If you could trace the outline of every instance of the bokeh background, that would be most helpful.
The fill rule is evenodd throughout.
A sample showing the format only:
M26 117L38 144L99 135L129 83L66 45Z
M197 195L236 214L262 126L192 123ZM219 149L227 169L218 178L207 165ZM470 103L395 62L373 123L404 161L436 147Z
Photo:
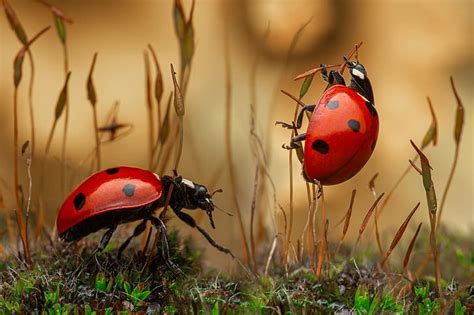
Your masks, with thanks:
M358 190L353 219L358 225L373 199L368 187L369 179L378 171L377 192L389 191L414 155L409 139L420 142L431 121L426 96L431 96L439 124L439 144L426 150L432 164L435 184L440 197L445 185L454 154L453 128L456 103L449 84L449 76L453 75L465 107L465 124L458 167L447 202L443 221L455 230L472 233L473 221L473 85L474 81L473 28L473 2L456 0L414 1L317 1L295 0L237 1L197 0L194 15L196 46L186 104L184 147L180 173L189 178L205 184L216 179L216 186L224 188L224 193L216 196L216 202L225 209L233 210L224 141L225 89L225 39L227 34L230 53L232 88L232 138L238 199L248 223L256 161L252 154L249 138L252 66L256 55L260 54L256 77L256 112L257 130L264 143L279 203L288 211L289 201L288 153L280 148L289 138L289 132L273 125L275 120L291 121L295 104L278 91L283 88L297 96L300 84L291 80L294 76L321 63L339 63L356 42L364 41L359 56L372 81L381 127L377 147L366 167L350 181L325 190L330 223L336 223L346 211L352 188ZM128 165L148 166L148 139L143 52L149 43L155 47L163 72L166 91L173 89L168 64L179 65L179 51L172 18L173 1L153 0L50 1L75 21L67 27L71 77L70 86L70 125L67 149L68 185L72 187L89 174L89 166L83 162L94 147L92 113L85 87L93 52L99 52L94 77L98 98L99 123L103 124L113 102L120 101L120 120L134 125L133 133L102 148L103 166ZM45 144L53 119L56 100L64 81L62 48L54 28L32 46L37 68L34 94L37 134L37 152L32 174L39 177ZM13 59L20 46L3 13L0 19L0 185L8 210L14 207L12 188L12 141ZM423 203L413 222L428 221L424 192L420 177L412 171L397 191L381 219L383 231L395 230L418 200ZM60 122L47 163L46 219L49 226L53 226L57 210L63 199L59 183L62 122ZM11 2L30 37L53 21L50 12L37 1L16 0ZM240 241L236 219L216 212L217 229L211 233L222 243L238 251ZM295 236L299 236L307 215L306 191L299 167L295 161ZM20 143L28 139L27 84L30 69L25 62L24 79L19 93ZM274 231L270 205L271 195L268 190L257 207L266 223L269 238ZM317 76L304 102L316 102L325 86ZM226 257L210 248L206 251L213 264L227 261ZM288 51L295 34L302 25L309 21L290 56ZM188 13L192 2L184 1ZM190 229L182 227L183 233L191 233ZM210 228L206 221L201 221L203 227ZM34 177L33 187L40 178ZM349 233L357 232L354 225ZM194 239L202 244L200 236Z

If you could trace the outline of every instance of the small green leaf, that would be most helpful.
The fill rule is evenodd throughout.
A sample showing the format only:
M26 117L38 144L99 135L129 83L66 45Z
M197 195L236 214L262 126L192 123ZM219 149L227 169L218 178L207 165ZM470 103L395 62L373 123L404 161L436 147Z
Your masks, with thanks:
M185 22L185 19L183 5L181 1L182 0L175 0L174 3L174 19L175 29L178 37L181 42L184 37L186 20Z
M103 273L101 272L99 272L96 276L95 282L95 286L96 290L104 292L107 286L107 282L105 277Z
M132 291L130 283L127 281L126 280L123 284L124 289L127 294L130 295Z
M195 43L194 40L194 29L192 25L193 24L186 24L186 28L184 36L181 47L182 62L183 66L185 66L189 64L194 54Z
M160 142L163 145L166 141L168 137L170 129L170 122L169 115L172 98L172 94L170 94L167 105L166 112L164 117L162 126L160 132L159 136Z
M217 300L214 304L212 311L212 315L219 315L219 303Z
M428 96L427 99L430 111L432 117L432 121L430 126L425 135L422 141L421 147L421 151L431 143L433 143L433 145L437 145L438 129L437 120L431 100Z
M26 50L25 49L21 49L14 59L14 83L15 87L18 87L21 81L22 77L22 67L25 55Z
M311 75L305 78L301 86L300 91L300 95L299 93L300 99L304 97L309 89L312 83L314 76L314 74Z
M464 122L464 107L457 91L454 82L453 78L451 77L450 79L453 92L455 96L457 103L455 124L454 133L454 137L457 145L459 145L461 138Z
M60 39L63 44L67 43L66 42L66 30L65 26L64 21L61 17L55 14L54 15L54 20L57 32Z
M59 119L65 107L67 101L68 93L68 84L71 73L72 72L68 72L64 85L61 91L56 104L55 113L55 120Z
M19 41L24 45L26 45L28 41L26 33L13 9L10 5L6 0L4 0L3 3L4 9L9 23L11 28L13 29Z
M454 314L457 315L464 315L467 308L461 304L463 303L459 302L461 301L457 299L455 302L454 310Z
M415 145L413 141L409 140L415 149L420 157L422 172L423 184L426 192L427 200L430 212L434 214L437 212L437 204L436 195L433 182L432 183L431 171L431 167L428 159L419 148Z
M95 89L92 77L96 62L97 58L97 52L93 55L93 59L89 73L87 83L87 89L88 99L93 107L95 107L97 102L96 92Z
M180 88L177 82L176 75L173 65L171 63L171 72L173 80L174 88L174 104L175 110L178 116L179 117L183 117L185 113L184 98Z
M161 102L162 96L164 91L163 80L161 69L158 60L157 56L153 47L149 44L148 46L151 52L155 66L156 70L155 86L154 91L155 98L157 102L158 106Z
M105 309L105 315L112 315L113 313L113 308L111 307L109 307Z

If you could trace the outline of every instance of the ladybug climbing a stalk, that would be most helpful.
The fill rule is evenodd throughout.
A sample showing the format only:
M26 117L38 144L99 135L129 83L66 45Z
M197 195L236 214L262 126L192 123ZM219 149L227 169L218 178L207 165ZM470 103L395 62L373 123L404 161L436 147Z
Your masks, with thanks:
M322 185L333 185L341 183L349 179L359 172L369 159L375 148L379 126L379 119L374 103L374 97L371 84L364 66L357 61L344 60L349 70L351 77L350 85L346 86L344 78L339 71L331 70L328 75L327 68L321 65L321 73L323 78L328 84L325 91L316 104L304 106L299 113L295 125L277 121L276 124L282 125L284 128L293 129L297 135L292 138L289 145L282 145L287 150L298 149L302 147L301 142L304 141L303 176L309 182L318 183ZM312 113L306 133L297 134L297 130L301 128L305 112Z
M163 245L166 246L166 227L160 218L154 216L154 212L165 205L168 194L173 186L169 201L169 205L173 210L177 217L190 226L197 229L208 241L211 245L221 251L234 257L230 250L220 245L202 228L195 221L190 215L181 210L186 209L200 209L206 212L209 218L211 226L215 228L212 213L217 207L214 203L212 197L218 190L210 194L205 186L196 183L179 176L174 177L166 176L161 177L150 171L132 167L120 166L95 173L80 184L65 200L59 212L57 219L57 228L60 240L68 242L79 240L85 236L103 229L107 228L97 248L91 256L104 249L110 240L118 225L132 221L143 220L135 228L133 233L120 247L118 253L119 257L133 238L144 232L148 221L159 230Z

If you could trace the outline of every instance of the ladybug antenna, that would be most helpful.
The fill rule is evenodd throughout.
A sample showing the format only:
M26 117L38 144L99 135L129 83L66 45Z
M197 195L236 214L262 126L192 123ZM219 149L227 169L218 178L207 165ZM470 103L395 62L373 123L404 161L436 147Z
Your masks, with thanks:
M233 214L225 210L214 204L214 207L224 213L228 215L229 216L233 216Z
M217 193L222 193L223 191L223 190L219 188L220 189L218 189L213 192L212 192L210 196L213 197L214 194Z

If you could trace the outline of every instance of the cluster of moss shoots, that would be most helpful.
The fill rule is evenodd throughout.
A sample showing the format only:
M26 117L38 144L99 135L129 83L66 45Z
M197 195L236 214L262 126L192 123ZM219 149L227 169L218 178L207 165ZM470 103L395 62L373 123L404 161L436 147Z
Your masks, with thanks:
M229 45L226 38L225 54L226 66L225 139L226 165L217 169L209 186L213 186L224 167L228 168L232 190L231 194L240 231L242 251L234 272L229 275L202 267L201 251L174 231L168 231L168 243L166 247L149 230L138 249L130 249L118 260L116 243L112 242L91 260L86 259L93 250L97 236L90 236L84 243L63 245L57 242L54 229L50 231L45 227L42 195L45 165L58 123L63 118L64 125L61 155L61 188L66 191L65 160L69 104L68 85L70 76L66 30L66 23L73 23L60 9L43 0L39 1L51 11L58 36L63 48L65 81L60 90L54 113L54 120L43 155L43 164L37 187L39 197L32 196L33 178L30 167L37 151L35 144L33 89L35 72L31 46L49 27L29 39L11 5L3 0L6 17L22 46L14 60L14 154L13 158L15 218L11 217L0 191L0 208L4 210L5 225L0 227L0 236L9 236L9 246L0 245L0 314L32 312L46 314L103 314L139 312L177 314L202 312L216 314L255 314L322 313L353 310L358 314L417 312L423 314L446 312L464 314L474 311L474 255L470 241L441 228L441 217L457 164L464 117L464 109L451 77L451 86L456 99L455 146L454 160L439 206L437 200L428 157L422 151L437 142L437 123L434 109L428 97L432 122L420 145L411 142L415 152L410 164L387 194L378 194L375 184L376 174L368 183L374 199L358 229L358 239L350 248L344 242L351 220L356 190L352 193L347 211L339 223L334 226L327 220L323 192L307 182L308 202L308 220L296 244L292 242L293 226L293 152L289 152L289 209L283 208L278 202L267 161L267 151L256 127L256 75L260 53L255 55L250 78L251 105L250 140L256 162L252 204L250 211L250 224L245 224L236 192L236 182L231 141L232 123L232 84ZM173 10L174 23L180 50L179 80L171 66L173 86L166 103L161 101L164 93L163 77L156 53L150 44L144 53L149 134L149 169L162 173L170 168L178 170L183 148L185 101L195 47L193 19L194 0L187 18L181 0L175 0ZM415 205L392 238L390 245L384 248L378 225L383 210L405 177L413 169L419 173L425 189L429 228L423 228L420 222L411 237L404 237L414 214L421 204ZM100 126L96 109L98 102L92 75L98 58L97 52L93 57L85 89L92 108L95 145L87 159L92 171L101 169L101 147L129 134L133 125L117 121L117 106L113 106L105 123ZM28 101L31 135L20 149L18 137L18 93L23 74L23 62L26 56L30 62ZM274 212L281 211L285 228L268 241L262 222L262 195L273 192ZM287 91L281 91L295 101L295 115L315 76L323 68L315 68L297 77L304 80L297 98ZM28 189L24 189L19 174L19 160L20 154L26 163ZM288 51L289 59L307 22L296 33ZM328 242L328 231L342 230L336 243ZM361 247L370 237L370 231L374 231L376 246ZM396 248L407 245L403 255L392 254ZM344 71L345 63L325 67ZM361 42L347 56L357 55ZM30 250L32 234L36 240L34 250ZM155 65L154 78L149 55ZM301 157L303 152L296 150L297 157ZM170 109L174 103L175 115Z

